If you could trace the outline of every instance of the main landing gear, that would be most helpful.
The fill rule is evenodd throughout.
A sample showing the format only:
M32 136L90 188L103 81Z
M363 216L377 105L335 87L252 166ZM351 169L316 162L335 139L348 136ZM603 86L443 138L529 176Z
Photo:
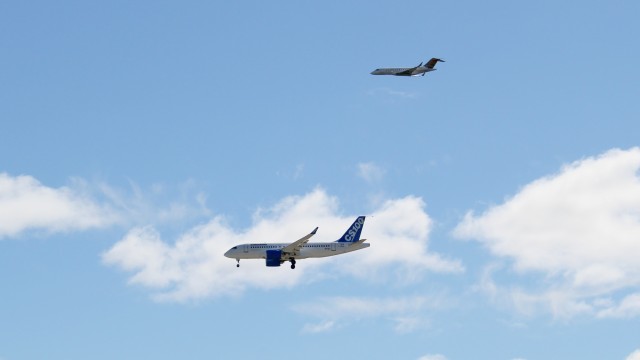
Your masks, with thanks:
M295 269L295 266L296 262L294 258L290 258L289 260L291 263L291 269Z

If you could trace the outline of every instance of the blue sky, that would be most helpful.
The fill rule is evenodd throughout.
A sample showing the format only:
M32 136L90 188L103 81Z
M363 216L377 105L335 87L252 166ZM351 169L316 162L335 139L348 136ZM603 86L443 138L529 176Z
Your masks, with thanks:
M303 356L308 359L347 358L444 360L461 359L640 359L640 271L640 152L639 143L640 49L637 44L639 4L631 1L445 2L146 2L6 2L0 5L0 319L0 359L193 359ZM241 268L221 254L236 242L292 242L318 225L317 241L335 241L357 215L368 215L363 232L371 248L336 258L303 260L294 271L246 261ZM373 76L368 73L378 67L414 66L433 57L445 59L434 72L418 78Z

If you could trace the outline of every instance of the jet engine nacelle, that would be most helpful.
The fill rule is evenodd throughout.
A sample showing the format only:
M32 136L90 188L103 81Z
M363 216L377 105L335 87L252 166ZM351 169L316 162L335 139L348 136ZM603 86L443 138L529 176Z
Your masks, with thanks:
M282 255L282 251L280 250L266 250L266 266L269 267L275 267L280 266L282 262L281 259Z

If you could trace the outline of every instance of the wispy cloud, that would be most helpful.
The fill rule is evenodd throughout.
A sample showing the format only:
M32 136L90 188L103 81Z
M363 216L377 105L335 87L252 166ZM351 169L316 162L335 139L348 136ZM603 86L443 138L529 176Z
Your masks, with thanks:
M418 97L417 93L408 92L389 88L385 87L379 87L368 91L368 95L373 96L382 96L387 98L396 99L414 99Z
M539 179L526 186L517 194L502 204L490 208L480 215L469 212L454 231L455 237L473 239L484 243L495 256L511 258L517 273L545 274L536 288L504 287L486 279L482 288L491 293L500 295L522 312L531 314L544 309L559 317L569 317L581 314L591 314L601 317L640 316L640 302L635 294L615 300L616 293L632 291L640 286L640 263L636 260L640 249L640 180L637 175L640 168L640 148L627 150L611 150L599 156L581 160L566 166L557 174Z
M560 283L546 284L546 288L541 289L539 284L528 283L529 288L519 284L505 284L499 283L494 280L494 275L502 268L493 264L486 267L482 273L481 279L476 286L475 289L483 293L497 306L503 308L510 309L521 315L530 317L543 312L551 312L555 317L562 318L568 318L583 314L589 314L593 309L585 303L580 294L576 293L573 289L565 287Z
M237 244L256 242L281 242L294 241L314 228L321 227L313 241L335 241L356 217L339 215L338 200L321 189L317 189L303 196L293 196L285 198L271 208L257 211L251 228L240 230L232 229L226 222L224 216L216 216L205 224L196 227L182 235L174 242L165 242L156 229L150 227L134 228L102 256L105 263L133 273L129 282L155 290L154 298L167 301L183 301L194 299L239 294L248 288L269 289L289 287L334 274L345 274L373 281L384 281L394 275L394 282L405 282L420 278L426 271L445 272L462 272L463 268L459 261L446 259L428 249L428 238L432 221L424 210L424 203L420 198L408 197L386 201L365 223L363 237L368 237L373 246L357 253L343 255L340 261L330 258L305 260L293 271L285 267L265 269L264 261L243 261L241 268L236 269L234 261L223 256L228 249Z
M199 191L197 183L191 179L178 184L169 186L161 183L152 184L147 190L130 180L128 188L117 188L104 182L99 182L91 186L97 201L108 205L116 211L121 219L120 224L126 226L133 226L141 224L162 224L189 221L211 215L211 211L207 207L207 197L203 192Z
M640 316L640 293L636 293L625 296L618 304L613 304L609 301L604 301L604 308L598 311L597 316L601 318L628 318Z
M302 330L303 333L318 333L329 332L329 331L334 329L336 324L334 321L330 320L325 320L315 324L305 324Z
M424 317L424 313L429 310L440 309L447 306L447 300L440 296L412 296L414 297L382 298L350 297L329 297L298 304L293 307L293 311L308 316L322 319L318 325L306 324L303 330L319 328L323 331L328 331L339 325L345 325L366 319L381 318L391 323L395 331L399 333L408 333L428 325L428 321ZM331 324L331 326L319 326L323 324Z
M358 175L367 182L371 184L380 182L383 178L386 172L383 168L379 166L372 162L365 162L363 163L358 163L357 167L358 171Z
M298 163L293 169L277 170L276 172L276 176L289 180L297 181L303 178L304 176L305 171L305 167L304 163Z
M444 355L438 354L427 354L429 355L425 355L419 358L418 360L447 360L447 359Z
M118 213L108 206L98 204L90 195L83 191L82 183L75 181L72 185L58 188L47 187L34 178L26 175L12 176L5 173L0 173L0 238L14 236L28 230L41 230L49 232L55 232L101 228L111 225L119 220Z
M133 182L128 189L118 189L103 182L92 183L79 178L72 178L68 185L56 188L44 185L34 177L26 175L14 176L0 172L0 238L15 237L29 231L40 231L47 233L66 232L105 228L112 226L130 226L138 224L158 224L195 218L209 214L206 204L206 197L200 193L194 193L188 181L180 186L178 195L170 194L173 198L167 199L169 191L163 186L156 184L148 190L143 190Z
M293 179L296 180L300 179L303 176L304 172L304 165L305 164L301 163L297 165L293 175Z

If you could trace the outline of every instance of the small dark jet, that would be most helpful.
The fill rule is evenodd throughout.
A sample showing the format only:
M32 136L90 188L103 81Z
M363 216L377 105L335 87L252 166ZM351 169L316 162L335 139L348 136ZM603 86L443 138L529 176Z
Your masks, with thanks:
M436 58L431 58L426 64L420 63L418 66L410 68L382 68L374 70L371 74L374 75L384 75L407 76L417 76L422 75L423 77L425 73L437 70L434 68L437 62L445 62L444 60Z

